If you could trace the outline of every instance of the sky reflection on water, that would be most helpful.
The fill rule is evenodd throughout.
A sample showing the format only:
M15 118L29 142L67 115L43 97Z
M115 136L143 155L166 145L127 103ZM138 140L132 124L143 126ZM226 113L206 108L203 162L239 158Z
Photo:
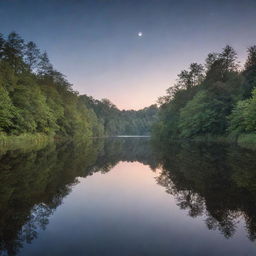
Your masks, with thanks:
M237 193L238 187L228 186L228 193L223 194L222 190L229 180L237 176L242 169L231 173L230 164L234 164L235 158L227 165L227 157L238 154L240 149L232 150L226 149L225 159L221 156L217 156L215 146L208 148L204 146L193 146L193 153L190 147L171 147L166 151L159 154L154 151L148 139L144 138L115 138L101 144L95 152L96 144L86 147L68 146L68 151L62 148L53 150L57 155L54 159L51 171L47 177L58 170L59 162L66 151L66 163L59 168L61 174L55 178L56 191L50 196L50 188L54 186L47 184L48 189L34 197L35 206L30 211L30 216L22 227L23 233L18 232L20 242L26 231L32 237L30 243L23 242L21 246L13 255L130 255L250 255L254 255L256 248L254 240L247 237L249 231L251 236L254 230L248 231L248 226L252 222L255 215L251 215L245 202L239 207L240 201L235 196L233 205L227 204L225 200L229 200L229 196ZM9 256L16 240L7 240L10 231L5 227L6 223L1 222L3 229L1 243L2 248L4 244L9 243ZM221 168L216 161L210 162L209 158L220 158L226 173L222 172L221 183L216 183L215 176ZM208 197L208 188L214 189L214 185L219 192L212 190L218 200L211 201ZM247 194L253 199L249 185L240 192ZM48 151L34 152L37 161ZM214 184L205 184L202 175L210 178ZM247 158L252 160L251 151L242 150ZM47 167L41 158L41 173ZM24 165L26 161L24 155L20 160ZM64 182L70 174L71 182ZM9 229L16 227L9 222ZM6 158L2 157L2 167ZM51 160L45 156L49 165ZM198 184L193 184L193 177ZM85 161L88 166L82 171L85 166ZM42 197L48 194L48 199ZM238 209L231 209L234 205ZM7 252L2 249L3 255Z

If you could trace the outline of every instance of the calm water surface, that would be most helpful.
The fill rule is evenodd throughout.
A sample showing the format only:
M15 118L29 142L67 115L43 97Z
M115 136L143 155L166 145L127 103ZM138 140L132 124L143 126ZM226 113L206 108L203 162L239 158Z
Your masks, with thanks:
M41 149L2 152L0 156L0 255L36 255L40 256L55 255L122 256L165 255L233 255L256 255L256 151L227 145L215 144L176 144L165 146L152 145L149 138L114 138L95 140L90 143L68 143L64 145L50 145Z

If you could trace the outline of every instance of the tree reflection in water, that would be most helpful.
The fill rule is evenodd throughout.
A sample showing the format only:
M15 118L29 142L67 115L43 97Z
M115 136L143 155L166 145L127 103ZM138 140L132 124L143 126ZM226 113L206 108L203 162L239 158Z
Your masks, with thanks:
M191 143L179 145L175 144L162 147L158 156L162 171L159 177L157 177L157 182L166 188L166 192L174 195L177 201L177 205L182 209L186 209L191 217L204 216L207 227L212 230L218 230L227 238L232 237L236 229L236 224L244 217L249 238L254 241L256 237L256 163L255 152L245 149L238 148L231 145Z
M4 153L0 156L0 181L1 185L0 190L0 255L16 255L22 247L24 242L31 243L33 239L37 238L38 230L46 228L49 217L62 202L63 198L71 192L73 186L78 182L77 177L85 177L99 171L105 173L112 169L119 161L138 161L151 166L155 169L156 165L148 139L135 138L131 140L127 139L107 140L94 140L84 143L67 143L63 145L58 145L52 144L40 150L31 150L26 152L16 151L11 151Z
M70 193L73 187L78 181L77 177L85 177L96 172L107 173L120 161L137 161L149 166L153 170L160 168L160 174L156 179L157 183L166 188L166 192L174 196L177 204L182 209L187 210L189 215L194 218L202 215L209 229L218 230L227 238L232 237L236 229L236 224L244 217L250 240L256 239L256 163L255 152L229 145L213 144L188 143L167 145L151 145L150 139L140 138L117 138L115 139L98 139L83 143L50 144L46 148L23 152L19 151L11 151L1 154L0 160L0 255L16 255L25 243L30 243L37 238L38 231L46 228L50 217L62 202L64 197Z

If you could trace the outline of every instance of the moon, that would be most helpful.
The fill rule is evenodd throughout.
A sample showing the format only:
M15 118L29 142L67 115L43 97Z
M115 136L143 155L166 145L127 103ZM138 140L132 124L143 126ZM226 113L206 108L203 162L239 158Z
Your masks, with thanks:
M143 33L142 32L138 32L138 36L141 37L143 36Z

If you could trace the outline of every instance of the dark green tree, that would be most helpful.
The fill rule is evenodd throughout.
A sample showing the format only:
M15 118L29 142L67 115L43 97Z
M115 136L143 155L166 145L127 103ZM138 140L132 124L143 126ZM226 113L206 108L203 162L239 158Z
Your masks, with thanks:
M25 62L27 65L30 71L33 71L37 66L39 61L40 55L40 50L39 50L34 42L31 41L27 43L25 47Z

